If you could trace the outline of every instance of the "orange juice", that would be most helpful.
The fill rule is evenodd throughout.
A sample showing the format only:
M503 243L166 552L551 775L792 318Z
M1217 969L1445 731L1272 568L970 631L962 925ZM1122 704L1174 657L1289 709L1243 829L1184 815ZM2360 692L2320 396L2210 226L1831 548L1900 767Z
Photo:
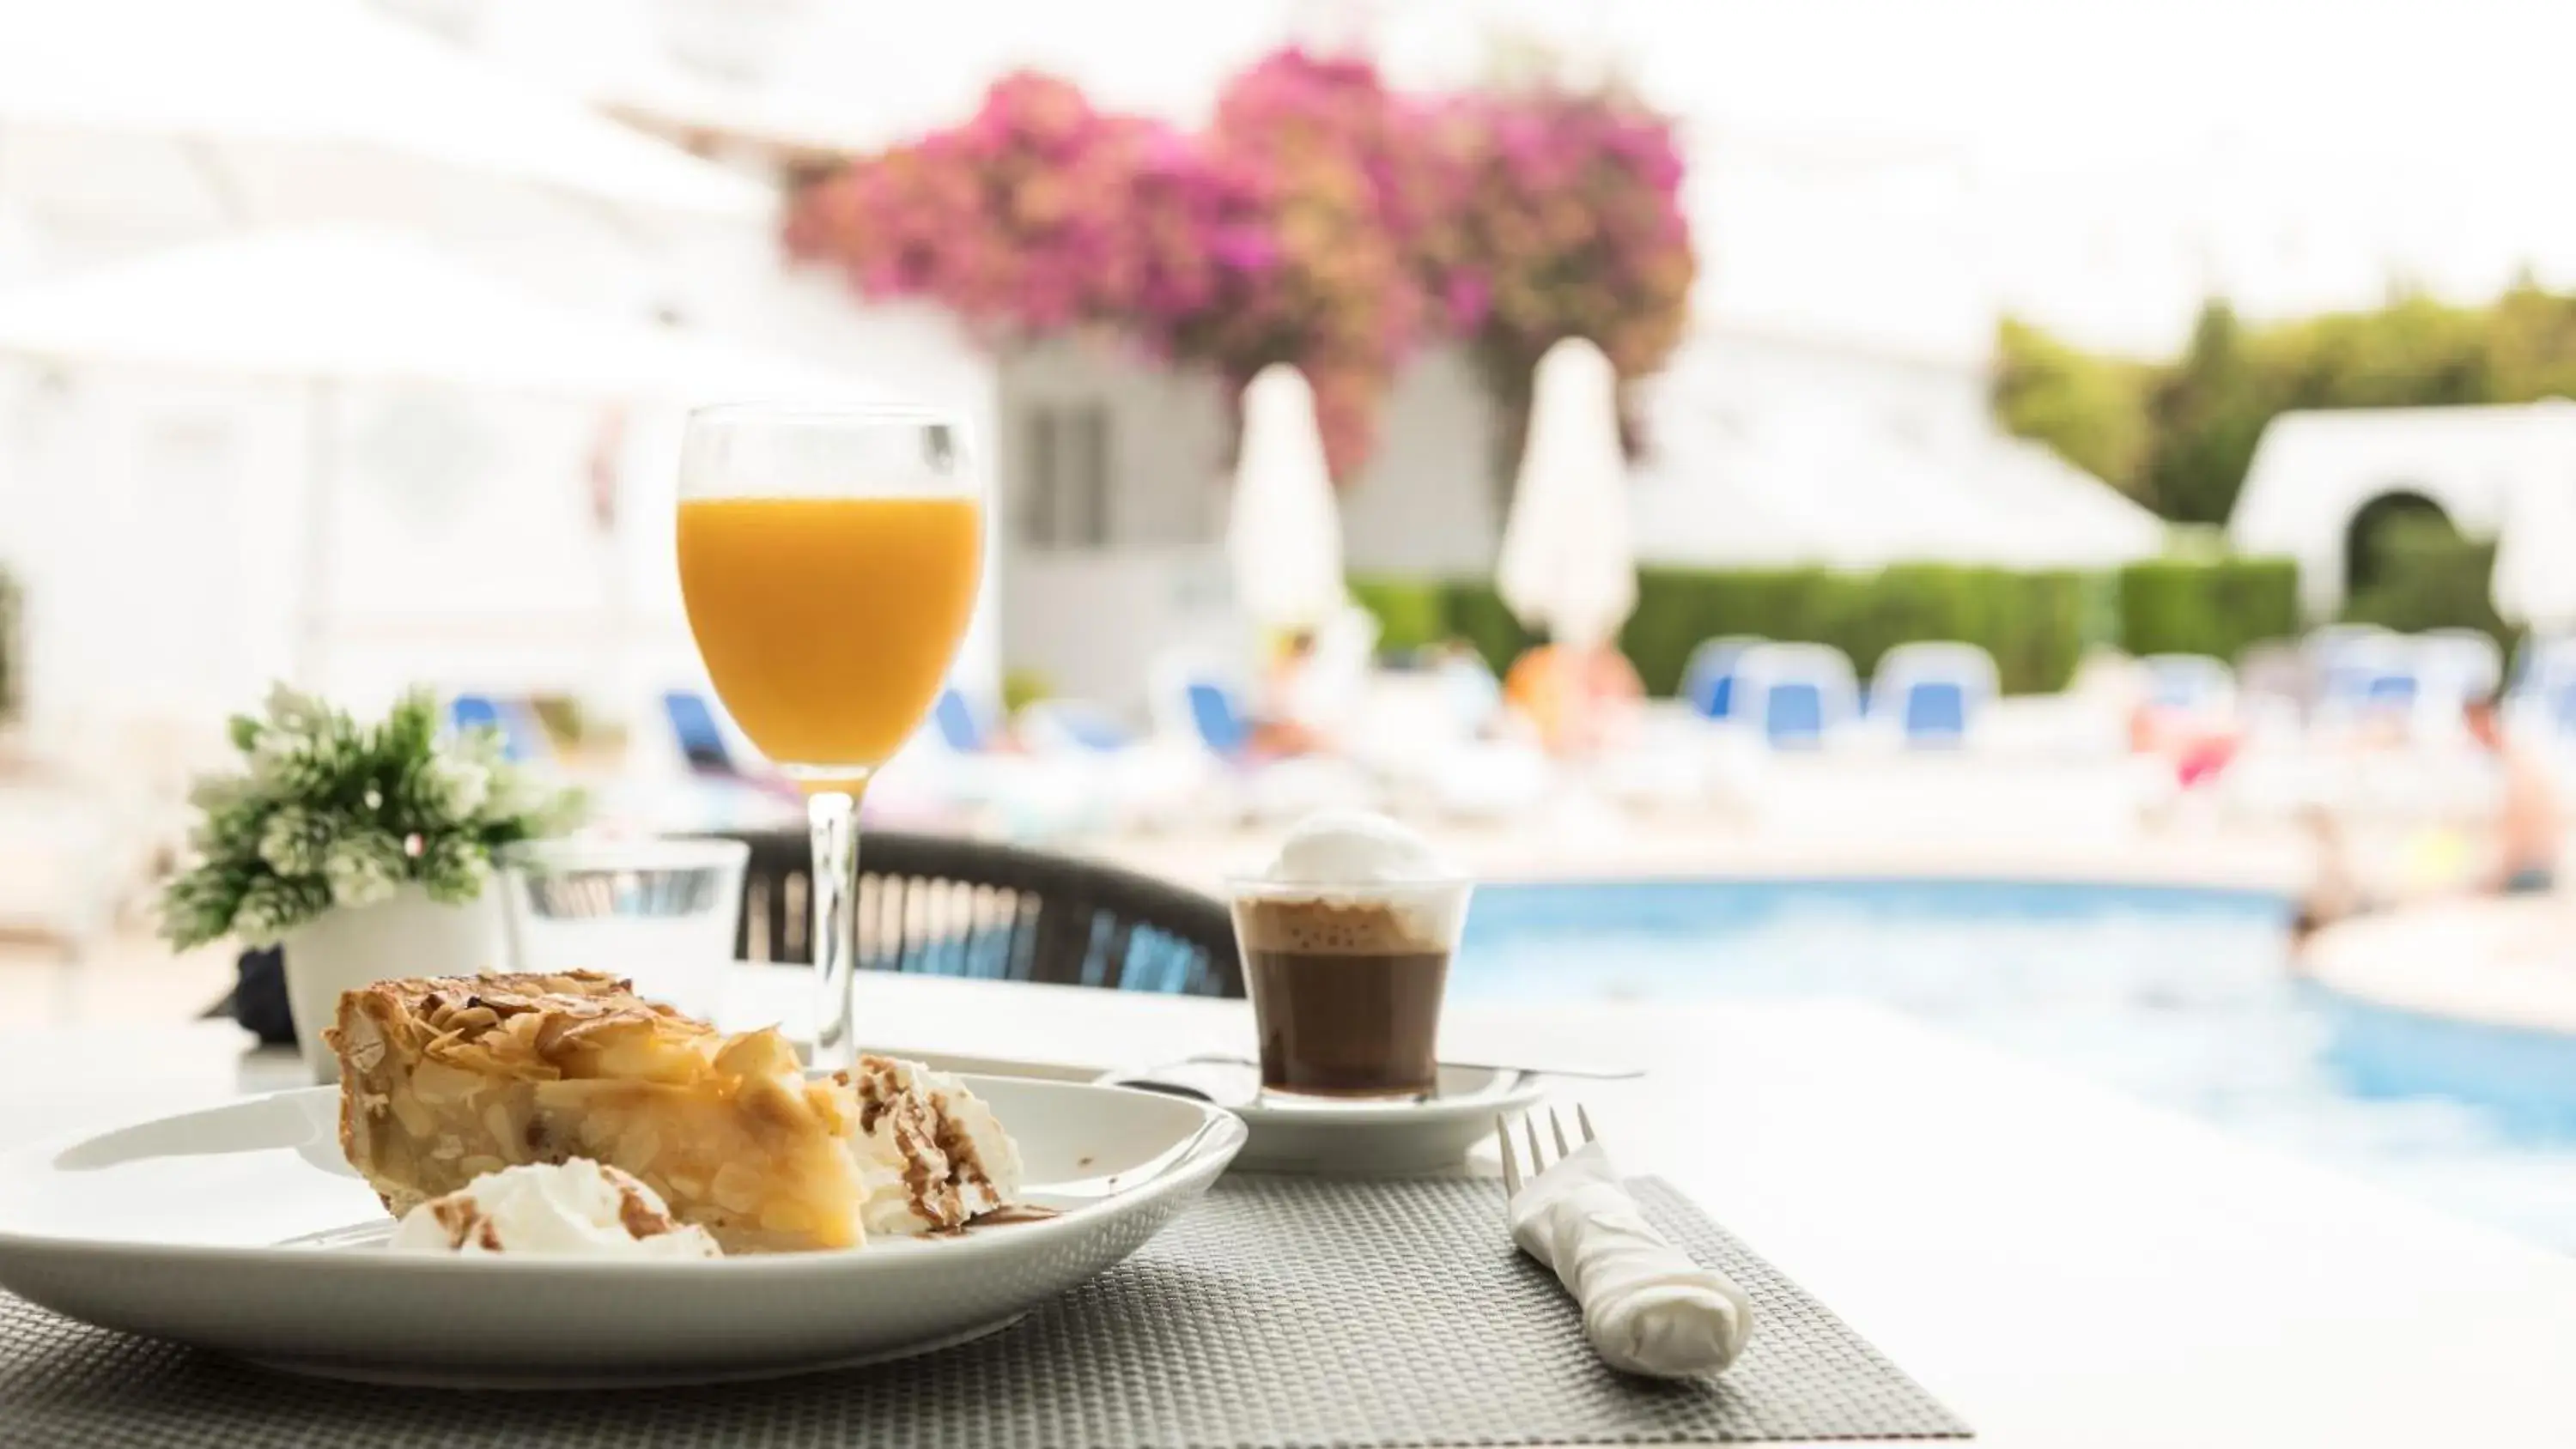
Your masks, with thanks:
M890 758L928 713L967 626L979 583L982 557L980 509L973 499L944 497L744 498L684 500L678 509L678 569L687 615L702 658L726 707L762 753L783 766L874 768Z

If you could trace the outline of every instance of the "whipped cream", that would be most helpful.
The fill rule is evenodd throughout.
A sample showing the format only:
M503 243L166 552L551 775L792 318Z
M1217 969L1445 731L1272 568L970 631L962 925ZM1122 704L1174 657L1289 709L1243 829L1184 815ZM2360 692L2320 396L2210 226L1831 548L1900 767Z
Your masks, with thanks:
M1281 884L1348 885L1400 884L1448 879L1456 875L1420 835L1386 816L1367 811L1335 810L1310 814L1289 831L1263 877Z
M662 1198L634 1176L584 1157L557 1164L527 1164L485 1173L460 1190L421 1204L402 1218L388 1246L396 1252L474 1255L501 1253L563 1257L710 1258L722 1256L720 1247L703 1228L677 1223Z
M856 1131L849 1137L865 1188L861 1217L868 1235L910 1236L962 1228L973 1219L1014 1203L1021 1189L1024 1175L1017 1146L987 1105L955 1077L900 1059L865 1055L852 1069L834 1077L852 1092Z

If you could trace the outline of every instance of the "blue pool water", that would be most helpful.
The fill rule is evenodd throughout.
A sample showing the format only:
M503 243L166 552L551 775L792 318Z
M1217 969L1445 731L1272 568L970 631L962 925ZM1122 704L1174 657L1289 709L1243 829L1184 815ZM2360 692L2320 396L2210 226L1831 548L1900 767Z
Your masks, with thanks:
M2520 1076L2493 1095L2420 1096L2419 1067L2441 1053L2510 1059L2353 1014L2287 971L2287 900L2260 893L2061 884L1734 881L1497 885L1478 891L1451 989L1459 999L1667 999L1735 995L1860 997L1887 1005L1935 1026L1993 1044L2576 1253L2576 1101L2561 1115L2537 1111Z

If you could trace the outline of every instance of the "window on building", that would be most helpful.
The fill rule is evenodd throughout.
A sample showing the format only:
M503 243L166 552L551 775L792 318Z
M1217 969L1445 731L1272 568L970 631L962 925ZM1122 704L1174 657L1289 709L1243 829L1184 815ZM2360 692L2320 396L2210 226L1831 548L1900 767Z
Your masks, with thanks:
M1077 549L1106 547L1111 541L1111 431L1109 410L1102 402L1033 404L1022 412L1026 467L1019 532L1021 542L1032 547Z

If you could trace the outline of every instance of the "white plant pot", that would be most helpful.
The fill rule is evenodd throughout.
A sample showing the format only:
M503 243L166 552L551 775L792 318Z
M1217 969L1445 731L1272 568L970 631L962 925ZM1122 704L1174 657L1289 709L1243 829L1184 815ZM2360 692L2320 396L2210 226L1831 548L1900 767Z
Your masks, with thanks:
M357 909L335 909L284 937L284 974L299 1050L317 1084L337 1080L337 1063L322 1034L335 1021L340 995L379 981L404 977L471 975L507 968L497 900L490 892L469 903L453 905L433 901L420 885L407 885L388 901Z

